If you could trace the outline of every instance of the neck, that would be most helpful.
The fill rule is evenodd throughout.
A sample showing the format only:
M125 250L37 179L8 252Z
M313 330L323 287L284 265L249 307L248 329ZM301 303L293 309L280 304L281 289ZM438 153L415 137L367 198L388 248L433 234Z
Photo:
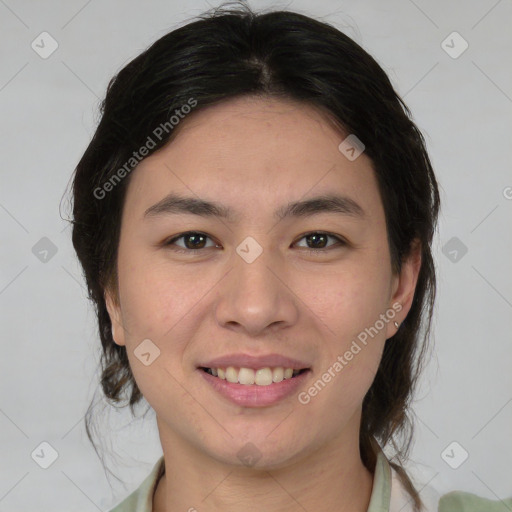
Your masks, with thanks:
M249 512L264 510L271 512L296 512L300 510L335 510L339 512L367 512L373 485L373 475L363 464L360 457L358 437L351 443L343 443L337 438L291 464L274 469L239 466L225 464L195 449L182 438L177 438L159 426L166 465L166 472L160 480L153 500L153 512L197 511L204 512L233 512L242 510Z

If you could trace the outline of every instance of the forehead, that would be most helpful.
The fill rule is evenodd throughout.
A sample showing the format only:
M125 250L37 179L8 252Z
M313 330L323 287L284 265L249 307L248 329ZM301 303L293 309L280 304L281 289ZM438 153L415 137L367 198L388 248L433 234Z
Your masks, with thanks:
M267 206L274 211L277 204L335 192L343 193L358 202L366 204L370 213L378 214L380 200L371 161L364 153L352 162L337 148L348 134L338 129L320 112L310 105L289 100L244 97L230 100L195 112L181 121L174 139L160 150L143 160L133 172L126 199L130 210L137 210L138 216L170 192L219 202L219 198L234 211L252 216Z

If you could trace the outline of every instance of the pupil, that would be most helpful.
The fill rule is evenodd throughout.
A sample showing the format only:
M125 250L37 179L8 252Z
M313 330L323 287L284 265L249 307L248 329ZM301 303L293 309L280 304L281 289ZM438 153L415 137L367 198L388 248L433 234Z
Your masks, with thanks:
M327 237L323 234L313 234L308 237L311 240L315 240L313 243L314 247L318 247L317 243L318 239L323 239L324 243L326 238ZM321 245L322 249L325 245L325 243Z
M198 235L189 235L187 236L187 240L191 241L192 239L192 243L191 244L193 249L198 248L198 244L193 241L196 240L196 241L201 238L204 238L202 234L201 236L200 234ZM201 243L202 242L199 242L199 246Z

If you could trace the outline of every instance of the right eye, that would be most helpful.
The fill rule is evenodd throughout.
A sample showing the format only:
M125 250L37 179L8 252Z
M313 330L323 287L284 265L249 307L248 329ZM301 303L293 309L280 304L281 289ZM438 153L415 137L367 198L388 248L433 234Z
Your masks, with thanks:
M205 240L209 239L212 240L209 236L201 232L190 231L188 232L182 233L165 242L163 245L170 248L174 251L182 253L187 253L196 254L205 248ZM182 249L176 249L170 246L176 245L175 242L181 239L185 240L183 246L178 245L178 247L185 247ZM218 245L213 243L213 247L221 247Z

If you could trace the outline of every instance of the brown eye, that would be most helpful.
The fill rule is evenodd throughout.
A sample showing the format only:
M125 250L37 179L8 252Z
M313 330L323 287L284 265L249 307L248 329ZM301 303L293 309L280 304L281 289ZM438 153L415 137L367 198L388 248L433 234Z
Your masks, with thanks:
M306 234L302 236L301 241L302 239L306 240L307 245L308 246L304 248L310 252L320 252L329 250L332 246L341 246L346 245L344 240L339 237L338 236L323 232L312 232ZM331 246L328 246L328 239L333 239L337 241L337 244L331 244Z
M195 252L208 247L206 245L206 241L211 238L204 233L191 231L179 235L166 242L164 245L169 246L175 245L178 247L183 247L183 249L173 249L179 252ZM181 240L182 238L184 242L184 245L180 245L176 244L176 241ZM211 247L219 247L215 244L208 246Z

